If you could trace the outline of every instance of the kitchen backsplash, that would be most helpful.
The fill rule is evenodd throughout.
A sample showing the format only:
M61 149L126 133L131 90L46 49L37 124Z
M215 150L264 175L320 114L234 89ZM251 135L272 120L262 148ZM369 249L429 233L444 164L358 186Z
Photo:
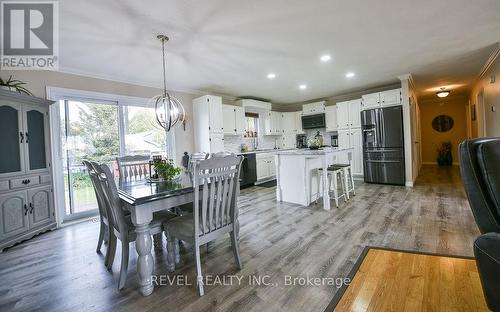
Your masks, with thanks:
M253 150L254 144L256 138L245 138L241 136L225 135L224 140L225 151L227 152L236 153L241 151L241 144L247 144L251 150L252 148ZM282 141L281 136L261 136L257 138L258 142L258 149L273 149L275 146L275 141L279 148ZM317 131L320 131L320 134L323 135L323 145L331 145L331 136L337 134L337 132L326 132L324 128L321 129L311 129L305 130L308 139L316 135Z
M251 150L254 146L255 139L259 140L258 141L258 149L271 149L275 147L275 140L278 147L281 141L281 136L263 136L256 138L245 138L241 136L237 136L225 135L224 138L224 146L226 152L237 153L241 151L241 144L247 144Z

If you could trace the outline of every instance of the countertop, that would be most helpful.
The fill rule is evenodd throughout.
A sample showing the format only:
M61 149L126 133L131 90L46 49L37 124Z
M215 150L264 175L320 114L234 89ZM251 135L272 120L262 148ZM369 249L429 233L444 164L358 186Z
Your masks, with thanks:
M313 155L322 155L341 152L346 151L351 151L355 148L340 148L330 147L326 147L317 150L305 149L282 150L278 150L276 153L279 155L306 155L304 156Z
M239 152L235 154L237 155L256 154L263 153L276 153L282 151L292 151L297 149L295 148L291 148L293 149L268 149L256 150L245 152Z

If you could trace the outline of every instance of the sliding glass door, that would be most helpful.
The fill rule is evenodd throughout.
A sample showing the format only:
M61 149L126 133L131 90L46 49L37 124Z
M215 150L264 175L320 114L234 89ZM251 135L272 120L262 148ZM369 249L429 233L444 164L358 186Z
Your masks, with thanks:
M65 220L91 215L97 213L97 204L92 184L86 168L82 162L85 158L99 162L112 163L119 154L120 148L118 118L118 107L116 103L67 100L60 101L61 133L63 168L65 191Z
M62 215L61 221L68 221L97 214L97 204L92 184L86 168L81 162L85 159L108 164L118 178L116 158L125 155L150 155L155 154L170 155L169 159L174 159L175 151L173 146L174 142L172 130L168 135L157 123L154 109L148 106L148 100L126 101L93 100L76 97L67 97L61 96L58 101L60 121L59 133L60 137L59 159L62 164L56 166L56 189L59 193L58 198L59 205L64 207L59 209ZM61 197L64 190L64 199Z

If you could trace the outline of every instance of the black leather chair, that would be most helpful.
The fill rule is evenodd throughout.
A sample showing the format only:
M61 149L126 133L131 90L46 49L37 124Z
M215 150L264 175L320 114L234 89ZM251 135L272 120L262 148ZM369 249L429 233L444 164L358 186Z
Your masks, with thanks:
M489 308L493 311L500 311L500 138L479 138L481 139L466 140L459 145L460 168L465 190L476 222L482 234L474 241L474 252L480 276L484 294Z

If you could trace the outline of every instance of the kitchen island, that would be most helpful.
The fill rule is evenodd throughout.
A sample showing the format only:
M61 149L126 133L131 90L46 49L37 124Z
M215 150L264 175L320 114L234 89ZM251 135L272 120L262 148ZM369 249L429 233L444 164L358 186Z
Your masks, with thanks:
M313 196L316 199L320 196L317 185L318 174L316 169L321 168L326 172L328 167L335 163L350 163L352 159L353 148L326 148L317 150L303 149L280 151L276 153L277 193L277 200L283 202L287 202L299 204L305 206L309 206L313 200ZM330 210L330 199L329 192L325 192L323 199L323 209ZM322 185L324 189L328 190L328 179L327 175L323 175Z

